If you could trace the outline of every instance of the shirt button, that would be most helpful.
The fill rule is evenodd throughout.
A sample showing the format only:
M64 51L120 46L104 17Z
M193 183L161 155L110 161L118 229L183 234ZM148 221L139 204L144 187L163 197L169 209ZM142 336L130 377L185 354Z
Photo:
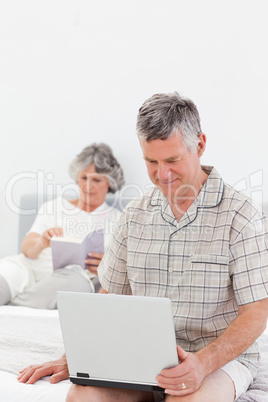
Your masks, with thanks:
M170 273L173 272L173 267L169 267L169 271Z
M176 234L173 238L173 240L178 240L179 238Z

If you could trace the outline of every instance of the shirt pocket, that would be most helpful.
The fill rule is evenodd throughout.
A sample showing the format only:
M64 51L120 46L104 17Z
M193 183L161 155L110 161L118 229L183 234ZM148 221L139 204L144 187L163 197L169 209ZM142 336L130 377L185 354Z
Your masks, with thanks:
M229 256L221 255L201 254L195 254L197 255L192 255L190 258L190 263L198 263L196 264L202 263L200 264L204 263L218 265L229 265Z
M184 282L188 287L187 292L188 290L189 301L195 304L205 305L208 310L214 310L222 302L224 302L230 299L232 291L231 280L229 273L229 256L219 255L197 254L191 256L188 262L186 270L184 272Z

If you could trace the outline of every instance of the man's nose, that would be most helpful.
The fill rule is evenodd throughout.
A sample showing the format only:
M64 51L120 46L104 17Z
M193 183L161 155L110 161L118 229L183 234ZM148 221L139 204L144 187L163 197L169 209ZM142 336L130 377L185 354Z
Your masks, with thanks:
M158 172L157 170L158 178L163 181L167 180L170 176L170 171L169 167L164 164L159 164L158 167Z

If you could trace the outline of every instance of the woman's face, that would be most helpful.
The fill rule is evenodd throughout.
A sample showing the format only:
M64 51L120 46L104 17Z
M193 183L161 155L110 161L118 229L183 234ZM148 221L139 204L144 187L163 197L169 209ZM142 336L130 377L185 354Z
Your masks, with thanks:
M101 205L105 200L108 190L109 186L109 182L106 175L97 173L93 162L88 168L78 173L78 183L80 191L80 198L79 203L82 209L88 211L88 212L92 211Z

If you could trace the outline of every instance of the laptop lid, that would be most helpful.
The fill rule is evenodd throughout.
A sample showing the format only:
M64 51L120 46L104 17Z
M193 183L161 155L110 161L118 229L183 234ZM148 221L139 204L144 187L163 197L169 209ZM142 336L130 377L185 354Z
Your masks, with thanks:
M71 381L76 384L101 386L152 391L160 390L155 379L162 369L178 365L178 360L171 301L166 298L104 294L69 292L58 292L58 308L63 338Z

